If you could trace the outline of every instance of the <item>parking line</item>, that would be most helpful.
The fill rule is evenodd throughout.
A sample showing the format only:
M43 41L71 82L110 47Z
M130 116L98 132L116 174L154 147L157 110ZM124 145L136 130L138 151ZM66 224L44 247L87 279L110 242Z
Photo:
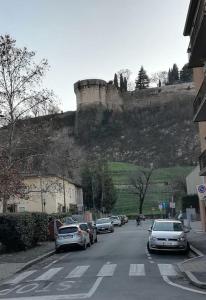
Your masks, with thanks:
M130 264L129 276L145 276L145 268L144 264Z
M5 283L7 284L17 284L32 274L36 272L36 270L29 270L31 271L26 271L19 274L13 279L10 280Z
M87 266L78 266L67 275L66 278L78 278L82 276L88 269L90 267L89 265Z
M49 280L56 274L61 270L64 268L62 267L58 268L52 268L47 271L35 279L34 281L44 281Z
M117 265L115 264L105 264L100 270L97 275L99 277L106 277L113 276L115 270Z

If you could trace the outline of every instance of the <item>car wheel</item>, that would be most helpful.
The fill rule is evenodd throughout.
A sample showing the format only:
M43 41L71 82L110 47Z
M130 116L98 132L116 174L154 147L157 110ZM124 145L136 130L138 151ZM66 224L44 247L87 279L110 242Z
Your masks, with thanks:
M86 250L87 246L86 241L85 241L82 247L82 250Z
M184 252L186 254L188 254L190 250L190 246L189 242L187 242L187 246Z
M60 253L60 249L58 248L56 248L55 251L56 254Z
M149 253L154 253L154 250L151 249L149 245L149 242L147 242L147 249Z

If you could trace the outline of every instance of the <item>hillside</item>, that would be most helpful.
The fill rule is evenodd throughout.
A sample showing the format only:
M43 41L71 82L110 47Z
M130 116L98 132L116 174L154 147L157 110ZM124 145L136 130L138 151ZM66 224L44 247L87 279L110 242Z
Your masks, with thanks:
M184 86L178 85L173 87L171 86L160 92L157 88L131 93L131 98L125 98L124 106L120 110L114 109L108 109L101 105L88 106L84 109L73 112L69 112L22 120L17 123L15 129L15 139L13 144L15 153L18 157L31 156L29 160L29 172L42 173L51 173L64 174L74 178L79 177L81 165L85 160L104 159L115 162L126 162L141 166L148 167L152 163L155 168L161 168L178 166L192 166L196 164L200 151L197 127L192 120L192 105L194 98L194 89L189 89ZM7 128L0 129L0 145L5 145L7 134ZM28 172L27 163L26 162L23 167L24 172Z
M176 166L175 167L155 169L152 175L151 181L151 185L148 191L143 209L143 214L159 214L160 212L158 206L160 202L166 202L170 200L172 195L172 189L170 183L178 177L185 177L193 168L189 166L186 167ZM109 169L113 179L117 192L117 201L114 209L114 213L123 214L130 214L138 212L138 201L135 195L132 191L129 178L133 171L134 172L144 168L137 166L133 164L113 162L109 164ZM165 181L169 183L168 185L165 185ZM179 208L177 202L177 209Z

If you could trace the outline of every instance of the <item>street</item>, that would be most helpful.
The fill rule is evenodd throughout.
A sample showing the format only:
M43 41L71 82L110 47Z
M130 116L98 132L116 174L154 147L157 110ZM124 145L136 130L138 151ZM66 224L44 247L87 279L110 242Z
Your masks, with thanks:
M116 228L114 233L98 235L98 243L93 245L85 251L79 250L74 250L54 255L3 282L0 287L0 299L34 299L45 300L68 299L85 299L90 298L96 300L116 299L121 300L126 300L143 299L147 300L154 299L185 299L205 299L206 292L196 289L187 282L178 269L176 264L181 261L188 258L185 254L167 253L149 254L146 249L146 245L150 221L143 222L137 227L134 221L130 221L124 226Z

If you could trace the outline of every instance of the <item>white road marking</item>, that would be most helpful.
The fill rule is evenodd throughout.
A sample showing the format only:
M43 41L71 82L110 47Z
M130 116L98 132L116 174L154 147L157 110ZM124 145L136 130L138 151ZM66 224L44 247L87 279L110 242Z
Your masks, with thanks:
M175 287L185 290L196 293L206 295L206 292L190 288L174 283L166 276L162 276L163 280L168 284Z
M78 266L67 275L66 278L78 278L82 276L88 269L90 267L89 265L87 266Z
M130 264L129 276L145 276L145 268L144 264Z
M177 274L177 273L173 265L169 264L158 264L159 270L160 270L160 274L163 276L176 276Z
M42 268L45 269L49 268L49 267L57 262L57 260L56 260L54 261L53 261L44 267Z
M97 275L98 277L102 277L113 276L115 270L117 265L115 264L105 264L100 270Z
M35 272L37 271L35 270L29 270L31 271L26 271L19 274L13 279L6 281L6 284L17 284L19 283L26 278Z
M47 271L35 279L34 281L44 281L49 280L56 274L61 270L64 268L62 267L58 268L52 268Z
M18 297L18 300L61 300L80 299L87 299L92 297L98 288L103 278L104 277L98 277L91 288L88 293L76 294L55 295L51 295L45 296L47 295L41 296L36 296L22 297ZM17 300L16 296L15 298L9 298L9 300ZM8 298L3 298L5 299L0 299L3 300L8 300Z

